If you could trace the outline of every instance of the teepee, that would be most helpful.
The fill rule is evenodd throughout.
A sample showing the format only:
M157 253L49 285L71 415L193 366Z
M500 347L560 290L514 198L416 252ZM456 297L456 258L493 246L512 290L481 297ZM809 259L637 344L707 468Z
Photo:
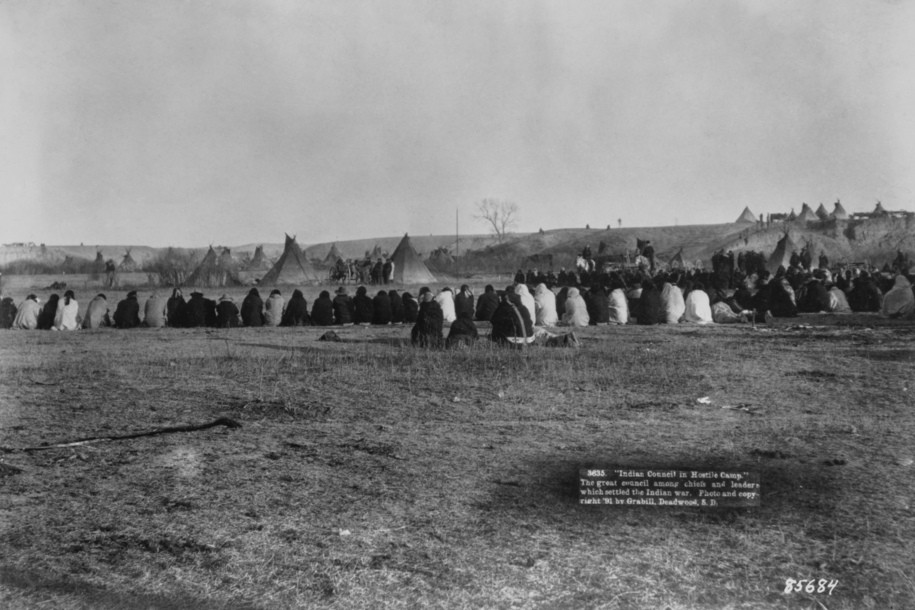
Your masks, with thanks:
M139 266L136 262L131 255L131 249L127 248L124 256L121 262L118 266L118 271L125 272L134 272L139 270Z
M395 282L403 284L416 284L435 283L437 280L420 258L413 247L406 233L391 256L394 266L393 278Z
M672 257L669 263L669 267L672 269L681 269L685 270L687 266L683 257L683 248L681 247L677 253Z
M767 269L774 274L781 265L786 269L790 266L790 262L791 256L798 248L787 232L783 237L779 240L773 253L770 257L767 264Z
M821 202L815 213L818 218L825 221L829 219L829 213Z
M323 258L323 263L327 265L334 265L338 260L343 258L335 243L333 243L328 253L324 259Z
M874 210L870 215L874 217L886 216L887 214L886 210L883 208L882 203L878 201Z
M231 255L227 248L223 250L223 254L218 256L211 245L207 253L202 261L186 280L186 285L197 287L214 287L237 286L242 284L235 270L234 265L230 265Z
M736 223L755 223L757 220L754 214L749 210L748 205L743 211L736 221Z
M797 216L797 221L802 222L809 222L818 220L816 215L811 208L807 203L803 203L801 213Z
M272 265L266 257L262 245L257 245L253 256L246 266L246 270L260 270L264 271L269 270Z
M319 275L293 237L286 234L284 250L282 254L270 270L260 280L259 285L264 286L289 285L300 285L320 281Z
M848 216L847 212L841 204L839 200L837 200L833 211L831 215L834 219L839 220L847 220Z

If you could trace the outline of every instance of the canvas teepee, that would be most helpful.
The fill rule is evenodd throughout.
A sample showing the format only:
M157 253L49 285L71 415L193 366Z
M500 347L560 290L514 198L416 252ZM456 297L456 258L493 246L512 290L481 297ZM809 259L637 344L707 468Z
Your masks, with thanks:
M749 210L748 205L743 211L736 221L736 223L755 223L757 220L754 214Z
M886 210L883 208L882 203L878 201L874 210L871 215L874 217L886 216L887 214Z
M831 215L831 216L837 220L847 220L848 216L847 212L841 204L838 199L835 204L835 208Z
M127 248L124 256L121 262L118 266L118 271L125 272L134 272L139 270L139 266L136 262L131 255L131 249Z
M797 221L802 222L807 222L816 221L817 217L816 215L807 203L803 203L801 213L797 216Z
M328 253L324 259L323 258L323 263L327 265L334 265L339 259L343 258L335 243L333 243Z
M271 264L265 255L262 245L257 245L251 261L246 266L247 270L261 270L266 271L272 266Z
M225 267L230 268L235 266L235 262L231 254L230 248L224 247L220 256L219 260L219 264Z
M792 208L787 218L788 221L793 221L797 220L798 217L793 208Z
M391 257L394 264L393 278L395 282L403 284L421 284L434 283L438 281L422 261L413 247L406 233Z
M774 274L781 265L787 269L790 265L791 254L797 250L797 246L788 233L785 233L783 237L779 240L773 253L770 257L767 264L767 269Z
M672 269L686 269L687 267L685 261L683 257L683 248L681 247L677 253L672 257L669 263L669 267Z
M227 264L231 259L231 254L226 255L228 249L224 249L223 255L218 256L211 245L204 258L194 271L186 280L187 286L204 287L220 287L241 285L242 283L233 267Z
M821 220L829 220L829 213L821 202L815 213L817 217Z
M291 285L300 285L321 280L319 275L293 237L287 234L283 253L272 267L258 283L262 286Z

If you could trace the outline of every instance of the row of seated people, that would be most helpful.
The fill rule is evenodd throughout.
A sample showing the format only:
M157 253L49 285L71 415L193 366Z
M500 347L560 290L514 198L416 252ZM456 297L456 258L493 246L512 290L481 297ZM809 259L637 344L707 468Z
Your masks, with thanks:
M745 277L736 291L708 288L694 276L662 273L653 277L610 274L608 284L590 287L563 287L557 293L541 283L531 292L526 284L516 283L503 292L516 295L534 324L541 327L639 323L644 324L689 322L698 324L761 321L774 317L792 317L804 312L880 312L889 317L910 316L915 308L912 284L904 274L897 274L885 295L871 276L863 272L845 282L834 282L828 271L817 271L793 283L784 272L770 278L767 273ZM71 330L112 326L119 328L152 327L192 327L378 325L416 323L420 303L408 292L380 291L372 298L363 285L352 298L343 287L338 288L333 298L324 290L309 308L302 292L296 288L288 302L277 288L263 301L256 287L251 289L239 308L228 294L215 301L196 291L186 301L178 288L167 300L153 293L141 308L136 291L129 292L111 315L105 295L100 294L91 300L83 317L73 291L67 291L62 300L53 294L43 307L32 294L17 308L8 297L0 302L0 328ZM456 295L446 286L430 297L440 306L446 326L461 318L490 322L501 298L490 284L477 300L466 284ZM421 289L421 297L432 293L428 288Z

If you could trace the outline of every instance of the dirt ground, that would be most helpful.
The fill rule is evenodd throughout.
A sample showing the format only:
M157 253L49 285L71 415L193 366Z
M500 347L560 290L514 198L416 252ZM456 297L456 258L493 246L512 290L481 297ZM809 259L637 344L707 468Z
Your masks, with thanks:
M456 607L479 608L915 608L915 482L913 476L915 324L858 316L804 316L769 327L729 326L594 327L580 331L581 349L496 350L485 344L455 353L412 349L407 327L337 329L342 343L317 341L325 329L196 329L0 332L0 605L7 608L295 608ZM750 470L760 474L760 507L720 510L583 506L578 499L578 468L604 465ZM213 421L220 416L237 421L241 428L215 428L28 452L25 448ZM787 579L836 581L833 591L785 593Z

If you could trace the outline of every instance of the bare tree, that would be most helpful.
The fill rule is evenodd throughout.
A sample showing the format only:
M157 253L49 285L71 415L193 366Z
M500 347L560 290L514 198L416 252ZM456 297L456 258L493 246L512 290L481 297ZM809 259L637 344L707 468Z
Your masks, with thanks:
M517 224L517 214L519 210L518 205L511 201L487 198L480 201L477 205L477 213L474 218L489 224L497 239L501 244L509 230Z

